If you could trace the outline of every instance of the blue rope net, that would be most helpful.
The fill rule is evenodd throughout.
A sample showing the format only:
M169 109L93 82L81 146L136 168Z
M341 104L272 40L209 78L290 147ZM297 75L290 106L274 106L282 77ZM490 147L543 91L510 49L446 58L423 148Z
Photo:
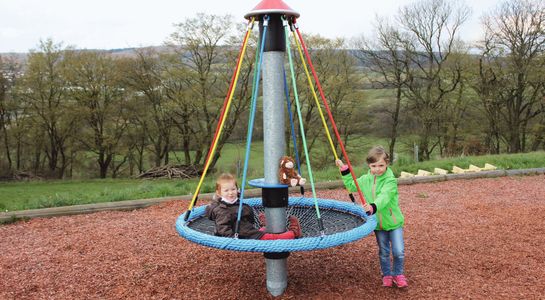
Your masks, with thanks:
M314 198L307 198L289 197L289 205L286 209L287 215L294 215L299 218L302 229L302 238L290 240L257 240L228 238L214 235L214 222L207 219L205 215L205 206L201 206L194 209L188 221L184 221L184 217L187 212L179 216L176 223L176 229L181 236L195 243L210 247L227 250L253 252L283 252L306 251L332 247L358 240L370 234L376 227L377 221L375 216L367 216L361 206L346 202L324 199L318 199L325 231L325 235L321 236L314 212ZM261 198L244 199L244 203L250 205L254 210L256 218L254 224L258 229L261 225L257 219L258 213L262 211Z

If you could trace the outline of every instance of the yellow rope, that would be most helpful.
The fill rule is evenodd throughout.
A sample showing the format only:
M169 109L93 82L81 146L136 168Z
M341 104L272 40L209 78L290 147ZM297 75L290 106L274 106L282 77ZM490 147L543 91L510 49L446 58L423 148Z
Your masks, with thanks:
M297 38L296 34L292 31L293 36L296 43L303 67L307 76L308 82L315 101L326 132L327 137L336 160L339 159L331 137L329 129L325 118L320 105L312 80L305 61L304 56L302 52L300 43Z
M213 141L211 153L210 153L201 177L196 190L189 205L188 210L192 210L198 196L204 179L206 175L211 162L214 156L218 140L221 135L225 121L227 118L232 100L233 96L234 95L244 56L248 42L248 37L252 31L254 20L252 16L251 23L248 28L245 39L246 40L243 46L242 51L237 67L234 80L234 84L228 99L225 112L218 130L217 138Z

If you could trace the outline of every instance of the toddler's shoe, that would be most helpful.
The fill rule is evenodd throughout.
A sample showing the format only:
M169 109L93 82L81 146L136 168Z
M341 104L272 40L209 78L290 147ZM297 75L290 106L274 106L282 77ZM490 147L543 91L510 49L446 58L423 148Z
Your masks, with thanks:
M393 281L396 285L399 288L403 288L408 287L408 285L406 277L403 275L398 275L393 277Z
M292 215L290 215L289 218L289 223L290 223L288 227L289 230L294 232L295 238L297 238L301 237L302 233L302 231L298 218Z
M389 275L385 276L383 276L382 281L383 282L382 286L387 287L392 287L393 285L393 276Z

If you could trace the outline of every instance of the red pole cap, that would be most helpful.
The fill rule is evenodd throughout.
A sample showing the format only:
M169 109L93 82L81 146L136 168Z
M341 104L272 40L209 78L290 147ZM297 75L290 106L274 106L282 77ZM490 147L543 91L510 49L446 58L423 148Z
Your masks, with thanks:
M281 0L263 0L248 13L244 17L249 20L251 17L268 14L283 14L287 16L292 16L297 18L301 15L291 8Z

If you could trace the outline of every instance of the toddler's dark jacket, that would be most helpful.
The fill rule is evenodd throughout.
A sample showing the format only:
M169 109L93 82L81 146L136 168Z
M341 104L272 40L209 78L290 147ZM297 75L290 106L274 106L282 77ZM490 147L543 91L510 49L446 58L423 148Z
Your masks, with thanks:
M232 204L227 203L220 198L220 199L215 200L207 206L205 211L207 217L215 222L215 235L226 237L234 237L239 205L239 200ZM265 233L259 230L254 227L254 214L252 209L249 205L243 204L242 209L241 218L239 226L239 238L248 239L260 239Z

